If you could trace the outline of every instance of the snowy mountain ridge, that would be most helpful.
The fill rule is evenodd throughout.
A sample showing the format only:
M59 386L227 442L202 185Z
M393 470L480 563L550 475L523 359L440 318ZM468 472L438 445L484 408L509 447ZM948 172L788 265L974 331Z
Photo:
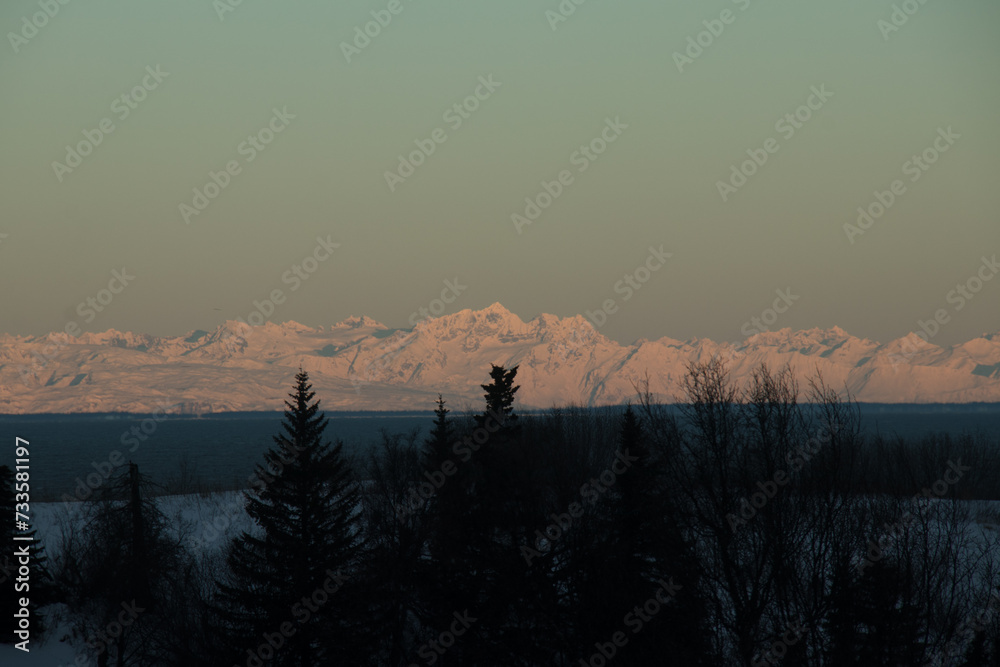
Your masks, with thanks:
M787 329L758 333L737 344L700 339L681 341L666 337L623 345L603 335L581 316L563 318L545 313L526 322L497 303L479 311L467 310L418 322L414 329L394 330L366 316L351 317L328 328L313 328L294 322L256 326L229 320L212 331L198 330L170 338L112 330L73 337L60 333L37 337L0 335L0 413L77 412L152 412L169 403L179 412L195 413L279 409L299 365L308 371L326 410L430 409L440 391L454 408L478 407L490 364L519 365L520 405L527 407L617 404L635 397L634 383L649 375L651 389L662 401L675 401L688 364L722 357L738 384L763 362L774 368L790 363L802 385L818 370L831 387L849 390L860 401L894 403L1000 402L1000 332L948 347L937 346L914 334L884 344L855 337L839 328L794 331Z

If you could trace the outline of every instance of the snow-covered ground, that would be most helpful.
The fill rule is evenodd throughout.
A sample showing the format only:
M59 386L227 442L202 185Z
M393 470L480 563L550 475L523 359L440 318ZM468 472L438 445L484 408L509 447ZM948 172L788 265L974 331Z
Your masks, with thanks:
M239 535L242 530L253 530L253 525L243 509L243 492L220 492L220 493L165 496L158 498L159 506L181 536L184 542L198 558L210 558L219 554L229 540ZM56 628L48 633L43 643L38 637L32 640L30 653L26 654L10 646L0 646L0 667L36 666L53 667L86 667L85 657L74 663L79 654L70 643L59 640L69 634L66 628ZM50 555L61 549L62 527L69 522L80 520L80 512L67 509L63 503L40 503L33 506L33 524ZM1000 501L973 501L966 503L970 518L967 535L972 538L971 544L995 544L1000 526ZM993 555L1000 565L1000 551Z
M210 557L219 553L231 538L239 535L241 531L251 529L252 523L242 508L242 492L225 492L203 495L162 496L158 500L159 506L193 554L200 558ZM88 667L87 659L82 646L74 646L69 639L69 629L64 626L49 629L44 638L32 636L27 653L12 646L0 645L0 667ZM79 523L81 516L76 505L68 507L61 503L36 503L32 505L33 525L49 556L61 550L63 528L72 523ZM53 611L50 607L42 612Z
M243 493L238 491L216 493L160 496L157 500L158 505L186 546L196 554L210 555L222 548L228 539L239 535L242 530L250 530L252 523L243 508ZM50 553L61 548L62 525L80 520L83 503L55 503L33 503L33 525Z
M12 646L0 645L0 665L8 667L87 667L86 656L80 662L76 662L78 655L72 646L51 639L43 644L39 644L32 639L27 653Z

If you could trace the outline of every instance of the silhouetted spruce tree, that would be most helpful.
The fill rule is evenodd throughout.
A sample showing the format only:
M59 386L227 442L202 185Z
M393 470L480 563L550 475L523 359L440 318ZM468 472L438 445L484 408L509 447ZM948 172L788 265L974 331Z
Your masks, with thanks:
M621 500L620 511L620 529L624 540L633 552L637 547L637 543L642 537L643 524L649 519L649 508L648 497L653 488L655 474L651 467L650 452L644 435L642 422L629 403L621 417L617 451L629 464L629 469L616 481Z
M631 516L637 517L622 522L636 531L629 541L645 568L637 562L637 568L644 573L646 586L655 588L661 580L672 581L679 585L676 594L656 617L647 638L644 633L632 646L630 655L640 664L652 661L655 655L672 655L677 663L694 666L719 664L712 651L712 643L715 630L710 623L700 560L693 539L686 533L678 516L684 505L675 499L676 484L690 483L690 479L672 480L665 459L670 454L650 448L649 435L643 430L636 446L628 446L638 459L623 480L626 499L624 506Z
M512 445L519 430L517 422L518 417L513 410L515 395L520 387L513 384L518 370L517 365L509 369L493 364L490 371L491 383L481 385L484 391L485 405L483 412L475 416L476 431L483 442L472 459L469 486L475 491L471 500L472 509L480 514L478 519L485 530L498 526L497 520L509 522L522 518L509 513L517 490L512 487L516 473L512 468L517 453Z
M595 650L594 643L623 630L630 638L626 646L616 649L615 664L655 664L667 654L678 664L712 664L706 615L699 597L698 579L692 551L675 523L661 461L653 453L642 421L629 405L620 416L613 451L601 466L616 473L613 481L566 541L574 627L574 648L584 659ZM644 619L633 612L658 595L669 597L664 605L659 598L653 603L658 611ZM642 630L635 633L639 619Z
M478 464L478 507L483 513L484 525L509 532L528 525L521 508L525 490L519 482L523 476L523 452L516 439L520 432L517 415L513 410L515 395L520 387L513 385L519 366L508 369L502 366L492 365L490 375L492 383L480 385L485 392L485 409L476 419L477 428L487 431L488 439L475 459Z
M127 467L112 475L91 501L85 503L80 527L69 529L62 551L54 564L62 598L71 614L74 635L84 643L98 667L156 665L173 658L183 649L184 637L179 636L177 618L183 618L192 593L188 576L191 564L180 544L180 539L150 493L154 486L140 473L137 465L130 462Z
M452 528L455 515L461 513L463 484L461 480L468 467L454 453L452 448L455 442L455 430L448 417L449 411L442 396L439 394L433 425L428 437L424 442L421 456L424 473L420 479L410 480L415 490L422 484L430 484L434 487L432 496L427 503L429 524L432 532L431 547L434 552L447 548L448 539L447 532Z
M922 612L912 601L913 581L911 572L905 565L881 561L874 562L857 580L857 590L855 600L858 625L860 632L858 651L859 664L906 665L919 665L924 654Z
M423 464L429 470L439 470L443 462L453 457L451 450L454 437L454 430L448 416L450 411L445 407L446 403L443 397L439 394L434 412L435 418L429 435L424 444L423 453Z
M367 540L364 571L358 580L366 596L373 637L368 665L393 665L410 664L422 640L415 645L415 628L431 615L426 612L424 593L434 593L447 588L447 582L433 582L426 558L427 534L426 505L412 503L414 481L421 477L420 449L417 445L418 431L413 431L407 436L382 432L382 445L370 452L367 468L368 482L363 498L364 517Z
M543 506L544 486L542 478L542 443L529 441L525 436L513 406L519 386L515 384L518 367L491 366L491 382L483 385L485 403L483 412L476 416L476 429L489 434L473 460L466 530L469 571L474 573L471 584L475 602L474 609L480 619L465 643L468 664L521 664L545 659L545 642L552 639L542 618L549 589L546 574L541 568L529 566L521 553L522 546L533 542L531 535L538 523Z
M308 667L334 660L344 664L362 664L359 652L361 611L355 607L349 579L355 575L362 546L358 516L359 494L338 442L334 445L323 438L328 422L320 409L306 372L300 369L284 413L283 433L273 437L276 446L264 454L265 465L257 465L255 488L245 492L246 508L256 527L233 540L227 553L228 575L218 582L218 604L233 649L242 661L269 651L257 649L289 622L295 632L281 641L269 664Z
M14 619L14 615L20 608L19 599L25 597L29 599L30 626L31 638L37 638L45 629L45 618L38 613L39 608L51 598L51 578L47 570L44 548L38 540L35 530L26 531L16 530L17 484L23 484L21 494L27 486L30 495L30 482L16 482L14 470L4 464L0 468L0 514L2 525L3 552L0 556L0 585L3 617L7 619ZM18 560L12 556L12 552L26 546L30 558L28 582L20 582L22 589L16 590L19 566ZM20 640L11 632L3 632L0 643L14 643ZM15 535L32 539L14 541Z
M490 419L498 421L504 432L511 432L516 428L517 416L512 410L516 392L521 388L513 385L519 366L514 366L508 369L503 366L492 364L490 374L492 383L480 385L485 392L484 397L486 402L485 411L476 418L477 426L484 426Z
M591 485L583 506L589 510L579 521L575 529L557 541L557 548L565 549L566 557L570 562L567 568L573 593L572 618L576 634L570 655L580 654L584 659L594 650L594 643L622 629L623 617L634 605L645 601L656 590L647 584L648 554L640 553L637 541L642 530L650 528L646 520L640 487L632 483L632 475L636 473L635 463L625 459L630 466L615 477L614 483L598 496ZM638 458L637 453L643 447L641 423L630 406L620 418L615 447L602 446L602 454L613 451L610 462L621 470L623 464L613 461L619 455ZM591 471L591 479L597 479L610 461L601 461L600 468ZM648 456L643 456L643 464L648 466Z
M426 504L425 520L427 557L422 565L421 596L426 612L423 616L424 624L417 632L418 645L440 630L434 630L440 625L448 625L455 611L462 611L477 599L479 585L472 548L476 531L476 516L471 507L475 486L474 482L477 460L481 452L474 452L465 445L456 453L455 444L468 434L461 433L450 418L444 399L439 395L432 429L422 448L422 471L418 478L410 482L415 489L425 485L434 485L433 495ZM441 658L441 665L460 659L462 645ZM428 477L436 479L442 484L435 484Z

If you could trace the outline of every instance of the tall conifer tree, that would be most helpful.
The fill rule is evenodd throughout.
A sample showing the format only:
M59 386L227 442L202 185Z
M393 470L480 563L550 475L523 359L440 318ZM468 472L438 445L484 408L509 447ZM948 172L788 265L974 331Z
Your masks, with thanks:
M227 554L228 577L218 583L220 609L234 649L248 659L247 651L257 651L261 645L280 643L270 664L306 667L334 659L348 662L358 636L350 624L357 610L351 608L350 593L341 589L355 572L362 547L357 514L359 495L341 447L323 439L329 421L320 410L306 372L300 370L285 409L282 433L274 437L275 446L264 454L265 464L257 466L254 488L245 492L246 508L256 527L234 539ZM290 623L294 633L281 632L284 623ZM280 632L282 641L266 642Z

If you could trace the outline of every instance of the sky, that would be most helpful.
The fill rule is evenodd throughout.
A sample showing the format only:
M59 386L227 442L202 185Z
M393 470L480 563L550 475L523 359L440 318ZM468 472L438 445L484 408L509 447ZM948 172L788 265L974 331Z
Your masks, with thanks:
M7 0L0 5L0 174L4 204L0 217L0 333L36 335L77 324L83 331L124 330L172 336L260 313L270 319L323 327L361 313L398 328L446 294L445 313L499 302L520 316L591 314L603 333L625 344L641 338L742 340L755 317L771 330L840 327L855 335L885 342L923 328L941 345L999 330L1000 270L990 260L1000 251L997 125L1000 5L988 0L906 2L717 0L693 2L530 0L371 0L268 2L261 0L81 1Z

